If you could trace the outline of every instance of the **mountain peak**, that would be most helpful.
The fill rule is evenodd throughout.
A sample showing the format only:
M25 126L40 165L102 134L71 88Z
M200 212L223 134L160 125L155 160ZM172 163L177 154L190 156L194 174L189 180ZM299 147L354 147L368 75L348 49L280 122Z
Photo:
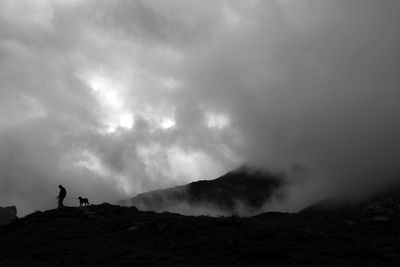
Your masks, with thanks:
M188 215L227 215L235 213L242 213L242 215L256 214L262 212L263 205L269 201L274 197L279 197L279 190L285 184L284 175L271 173L243 166L224 175L213 180L201 180L184 185L140 194L127 201L129 205L133 205L142 210L150 210L159 212L166 211L175 212Z

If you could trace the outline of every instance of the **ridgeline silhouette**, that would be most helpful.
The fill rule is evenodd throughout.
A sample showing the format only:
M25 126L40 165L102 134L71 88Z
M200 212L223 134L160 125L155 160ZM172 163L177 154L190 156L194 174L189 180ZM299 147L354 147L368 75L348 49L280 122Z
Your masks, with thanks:
M0 228L0 257L2 266L141 266L400 266L400 190L394 190L357 203L349 205L339 199L329 199L314 204L296 214L270 212L250 217L228 216L230 217L186 216L166 212L160 213L139 211L136 207L128 207L116 206L105 203L98 205L86 205L82 207L66 207L43 212L39 211L20 219L14 217L9 224ZM212 183L224 185L216 188L230 188L231 177L234 185L244 177L234 172L218 178ZM194 182L193 199L203 201L203 190L207 190L210 182ZM223 207L231 207L231 202L226 201L225 194L216 195L210 193L210 200L220 200ZM269 192L274 192L282 183L271 183L277 176L267 176ZM250 198L242 201L258 206L260 197L256 197L253 203ZM252 173L255 183L259 186L258 173Z
M274 213L267 213L252 217L242 218L235 216L229 217L185 216L169 213L142 212L133 207L114 206L106 203L79 208L66 207L60 210L33 213L6 226L0 228L0 255L2 266L77 266L81 265L104 266L134 265L139 266L397 266L400 262L399 244L400 238L400 213L393 212L400 207L400 195L390 195L364 204L351 212L341 213L300 213L296 214Z
M281 198L279 190L285 185L285 180L284 175L266 172L245 167L242 167L213 180L204 180L193 182L189 184L161 190L152 191L140 194L126 201L121 201L120 204L128 206L133 205L141 210L161 212L165 211L172 212L177 212L184 215L228 215L238 213L245 215L261 213L263 206L274 197ZM202 210L198 214L195 209ZM186 211L182 206L187 207Z

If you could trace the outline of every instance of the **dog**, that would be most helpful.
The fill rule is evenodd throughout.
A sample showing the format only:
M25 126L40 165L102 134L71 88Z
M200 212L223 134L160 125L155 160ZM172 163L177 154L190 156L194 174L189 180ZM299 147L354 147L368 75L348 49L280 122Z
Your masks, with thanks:
M82 207L82 205L89 205L89 202L87 198L82 198L80 195L78 198L80 203L80 207Z

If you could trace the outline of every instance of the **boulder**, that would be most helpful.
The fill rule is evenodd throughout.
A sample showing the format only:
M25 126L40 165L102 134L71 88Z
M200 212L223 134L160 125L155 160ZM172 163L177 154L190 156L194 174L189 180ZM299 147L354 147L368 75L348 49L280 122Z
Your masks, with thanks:
M10 223L16 219L17 217L17 210L15 206L9 206L11 207L6 207L4 208L0 207L0 226L3 226Z

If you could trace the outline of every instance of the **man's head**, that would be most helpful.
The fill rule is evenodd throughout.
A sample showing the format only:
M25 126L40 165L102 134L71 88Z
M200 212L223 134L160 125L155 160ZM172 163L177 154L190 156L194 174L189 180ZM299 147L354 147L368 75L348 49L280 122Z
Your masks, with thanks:
M61 185L58 186L60 190L61 189L64 187Z

